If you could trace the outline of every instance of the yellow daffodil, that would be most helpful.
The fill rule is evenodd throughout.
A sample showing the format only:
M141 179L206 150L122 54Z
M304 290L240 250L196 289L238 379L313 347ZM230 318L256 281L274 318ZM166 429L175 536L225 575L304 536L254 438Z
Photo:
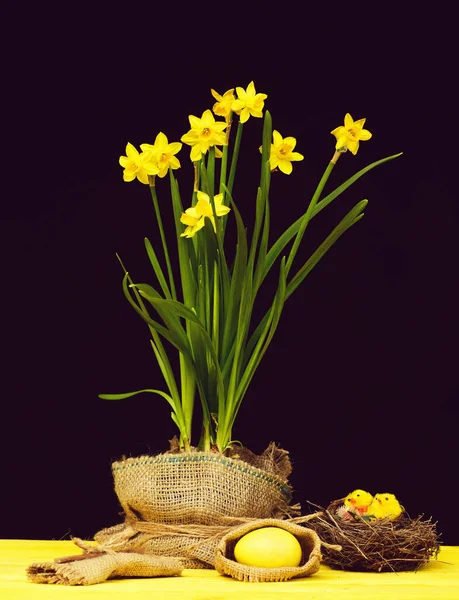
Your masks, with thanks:
M189 117L191 128L188 132L181 137L181 141L191 146L191 150L190 157L193 162L199 161L212 145L226 145L226 137L224 131L227 126L227 122L215 121L212 111L208 110L204 111L201 118L191 115Z
M121 156L119 159L119 164L124 168L123 175L124 181L128 182L132 181L136 178L141 182L145 184L149 184L148 175L157 175L159 170L154 159L153 153L150 151L139 153L137 149L129 142L126 146L126 156Z
M162 179L167 173L169 168L174 169L180 168L180 162L175 155L180 151L182 144L178 142L169 143L167 137L164 133L160 132L156 137L154 145L146 144L141 144L140 147L144 152L152 151L152 156L158 168L158 176Z
M231 114L233 102L235 101L234 91L234 87L224 93L222 96L212 89L211 90L212 95L217 101L213 106L213 111L216 115L224 117L228 123L230 112Z
M359 141L365 141L370 139L373 135L367 130L363 129L366 120L365 118L354 121L350 114L346 113L344 120L344 126L341 126L335 129L331 132L337 139L336 150L346 149L355 155L357 153L359 146Z
M261 118L264 105L264 101L267 97L267 94L256 93L254 83L252 80L245 91L242 87L237 87L236 91L238 98L232 103L232 110L240 116L240 122L244 123L248 120L250 116Z
M180 221L187 226L185 230L181 235L181 237L186 237L190 238L194 236L196 232L204 226L204 218L197 211L195 206L187 209L181 216Z
M283 138L278 131L274 130L273 133L273 143L271 144L270 157L270 169L273 170L278 167L280 171L286 174L290 174L292 171L292 161L300 161L305 158L302 154L293 151L296 145L296 139L292 137Z
M197 191L197 198L198 200L195 206L187 209L181 216L180 221L187 226L187 227L180 237L193 237L197 231L203 227L205 223L205 217L209 218L213 226L215 232L216 230L216 225L209 196L201 191ZM222 204L223 194L214 195L215 214L219 217L228 214L230 208Z

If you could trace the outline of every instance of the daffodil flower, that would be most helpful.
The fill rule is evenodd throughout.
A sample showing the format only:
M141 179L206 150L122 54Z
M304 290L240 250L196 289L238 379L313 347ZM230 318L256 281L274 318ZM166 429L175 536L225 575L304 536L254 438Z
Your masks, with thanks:
M167 173L169 168L174 169L180 168L180 162L175 155L181 150L182 144L178 142L169 143L167 137L164 133L160 132L156 137L154 145L148 144L141 144L140 147L144 152L152 151L153 160L156 162L158 169L158 177L163 178Z
M210 219L215 232L216 228L215 220L209 196L205 193L201 191L197 191L197 197L198 200L195 206L187 209L181 216L180 221L187 226L187 227L180 237L192 237L204 226L206 217ZM229 207L222 204L223 198L223 194L219 194L214 197L215 213L218 217L226 215L230 211Z
M204 225L204 218L197 211L195 206L187 209L181 216L180 221L187 226L185 230L181 235L181 237L186 237L190 238L194 236L196 232L200 230Z
M123 175L124 181L129 182L137 178L141 183L148 184L148 175L157 175L159 170L153 155L151 151L139 153L138 151L131 143L127 143L126 148L126 156L121 156L119 159L119 164L124 168Z
M262 93L257 93L253 82L252 80L245 91L242 87L237 87L236 91L238 98L232 103L232 110L240 116L240 122L244 123L248 120L250 116L261 118L264 105L264 101L267 97L267 95Z
M228 126L226 122L216 122L212 113L209 109L204 111L201 118L191 115L189 117L191 128L188 132L181 137L181 141L191 146L191 150L190 157L193 162L201 160L203 154L205 154L211 146L219 145L221 146L226 144L226 138L224 130Z
M296 145L296 138L290 137L282 138L281 134L275 130L273 132L273 143L271 144L270 157L270 169L273 170L278 167L280 171L286 174L290 174L292 171L292 161L299 161L305 159L302 154L293 151Z
M344 124L330 132L336 137L337 141L335 148L338 150L346 149L355 155L357 153L359 146L359 141L365 141L370 139L373 135L367 130L363 129L366 120L365 118L354 121L350 114L346 113L344 120Z
M212 95L217 101L213 106L213 111L216 115L224 117L228 123L230 114L232 111L232 106L235 99L234 92L234 88L231 89L226 91L222 96L212 89L211 90Z

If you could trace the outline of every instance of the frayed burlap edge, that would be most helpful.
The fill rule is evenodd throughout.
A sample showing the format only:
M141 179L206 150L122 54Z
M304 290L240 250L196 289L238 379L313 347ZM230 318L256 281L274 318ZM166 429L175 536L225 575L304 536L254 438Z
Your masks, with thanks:
M291 522L275 519L261 519L235 528L222 538L216 550L215 567L220 574L227 575L239 580L249 582L274 582L285 581L290 579L309 576L318 571L320 567L321 557L321 541L318 535L312 530ZM253 567L241 564L234 560L234 548L238 540L243 536L253 530L269 526L279 527L293 534L298 540L302 548L303 554L300 566L296 567L270 568Z
M59 558L53 562L41 563L34 563L25 570L30 581L36 583L75 586L93 585L113 578L126 577L155 577L180 575L184 567L179 558L153 556L135 552L118 552L102 551L98 548L94 547L83 554ZM84 541L73 539L77 545L84 548Z

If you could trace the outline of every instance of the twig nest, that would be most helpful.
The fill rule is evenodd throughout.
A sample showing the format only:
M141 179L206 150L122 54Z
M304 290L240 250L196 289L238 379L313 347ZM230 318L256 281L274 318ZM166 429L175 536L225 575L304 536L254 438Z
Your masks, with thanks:
M323 562L332 568L357 571L416 571L433 557L437 557L439 550L439 535L436 530L436 524L431 522L431 518L423 521L422 516L412 520L405 511L397 518L392 520L386 518L369 521L360 518L344 519L339 517L339 509L344 499L340 499L331 503L326 510L307 522L307 527L313 529L325 543L342 546L341 552L323 546Z

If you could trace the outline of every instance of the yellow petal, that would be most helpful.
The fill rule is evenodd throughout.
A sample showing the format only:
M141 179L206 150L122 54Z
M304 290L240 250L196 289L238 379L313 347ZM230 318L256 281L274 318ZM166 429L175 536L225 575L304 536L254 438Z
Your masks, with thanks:
M177 169L181 167L181 165L179 159L174 156L171 156L168 161L169 165L172 169Z
M174 142L167 145L167 152L175 155L176 154L181 150L182 146L183 145L179 142Z
M212 217L212 207L209 201L204 199L205 198L200 198L197 203L195 207L198 214L210 217L211 215Z
M201 191L197 191L197 197L198 201L201 200L208 202L210 202L209 196L205 193Z
M144 169L140 169L137 173L137 177L140 182L144 184L148 184L149 183L148 179L148 175Z
M362 129L365 123L366 119L367 118L362 118L364 119L360 119L354 122L354 126L360 129Z
M245 90L241 87L236 87L236 92L238 97L240 101L242 101L246 99L246 94Z
M190 154L190 157L193 163L194 162L199 161L202 157L202 153L199 144L197 144L192 146Z
M284 143L288 144L292 151L295 147L297 142L295 138L290 136L285 138L284 139Z
M229 207L225 205L216 206L216 212L217 216L222 216L228 214L230 211L230 207Z
M370 131L363 129L359 132L359 136L360 140L368 140L372 137L372 133Z
M223 99L222 96L218 94L215 90L211 89L211 93L214 98L218 101L220 102Z
M181 214L180 220L182 223L187 225L192 226L196 225L198 218L193 217L185 212Z
M215 157L218 158L222 158L223 154L223 153L216 145L215 148Z
M207 109L207 110L203 112L201 120L203 128L204 127L212 128L212 127L215 122L214 116L210 110L211 109Z
M196 206L194 206L187 209L186 209L185 213L190 216L196 219L196 220L200 218L201 216L202 215L198 213L196 209Z
M130 160L125 156L120 156L119 159L119 163L122 167L126 167Z
M244 107L245 106L243 102L241 100L237 99L232 104L232 110L238 114Z
M270 169L271 171L275 170L279 163L279 158L273 153L271 153L269 161L270 163Z
M215 121L212 126L214 131L219 132L217 133L223 132L227 127L227 125L226 121Z
M203 227L204 227L205 223L204 217L201 217L195 227L195 232L199 230Z
M197 129L201 128L201 119L193 115L189 115L189 119L190 125L192 129Z
M187 144L191 145L196 143L198 139L198 136L195 130L190 130L190 131L183 135L182 134L181 141L182 141Z
M251 108L249 109L251 116L258 118L260 118L263 116L262 111L262 109L256 108Z
M340 126L329 132L333 135L337 137L340 137L346 135L346 129L344 126Z
M254 83L255 82L251 81L248 86L246 91L247 93L247 95L254 96L256 92Z
M304 159L304 156L301 154L297 152L292 152L289 157L290 160L293 161L300 161Z
M143 152L152 151L156 150L155 149L155 146L150 144L144 143L139 145L141 146L140 147Z
M347 129L353 128L354 122L350 114L348 113L346 113L344 120L344 127Z
M128 158L136 159L139 155L139 153L137 150L131 143L127 143L126 148L126 154Z
M281 144L283 140L282 136L281 135L277 130L273 130L273 141L275 146L277 146Z
M354 155L356 155L357 152L359 147L359 141L357 141L349 140L347 143L347 147L350 152Z
M279 167L280 171L286 174L290 174L292 172L293 168L291 162L287 160L283 160L279 161Z
M156 137L154 146L155 145L156 146L158 150L163 148L167 146L168 144L168 139L164 133L160 132L159 132Z
M349 138L345 135L341 135L343 136L337 136L337 141L335 147L337 149L339 149L347 146Z
M136 173L135 173L131 171L126 171L126 169L123 173L123 180L127 182L133 181L136 177Z
M250 112L248 108L246 107L244 108L243 108L240 114L240 122L243 123L247 122L250 116Z

